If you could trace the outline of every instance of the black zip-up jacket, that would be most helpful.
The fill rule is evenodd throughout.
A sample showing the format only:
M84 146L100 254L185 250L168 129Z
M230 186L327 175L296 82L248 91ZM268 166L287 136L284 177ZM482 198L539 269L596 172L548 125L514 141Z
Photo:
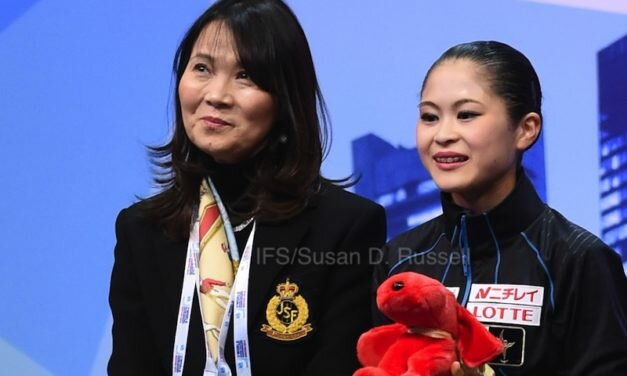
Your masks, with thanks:
M379 266L375 274L375 287L390 275L407 271L415 271L438 279L457 294L459 302L467 308L497 336L505 342L505 352L490 363L497 375L547 375L590 376L627 375L627 281L619 255L589 232L571 223L559 213L541 202L528 178L521 172L514 191L494 209L479 215L472 215L452 202L450 195L442 194L443 214L418 227L401 234L386 245L387 262Z

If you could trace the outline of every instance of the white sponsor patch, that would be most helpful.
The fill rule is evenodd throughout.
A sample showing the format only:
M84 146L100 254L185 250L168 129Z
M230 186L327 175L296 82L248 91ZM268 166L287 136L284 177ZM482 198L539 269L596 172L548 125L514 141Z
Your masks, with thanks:
M473 284L470 293L469 302L479 302L502 303L516 304L538 306L542 307L544 295L544 286L517 285L507 284Z
M540 326L541 307L533 306L496 303L468 303L466 309L472 314L481 322L491 322L498 323L517 324L531 326Z

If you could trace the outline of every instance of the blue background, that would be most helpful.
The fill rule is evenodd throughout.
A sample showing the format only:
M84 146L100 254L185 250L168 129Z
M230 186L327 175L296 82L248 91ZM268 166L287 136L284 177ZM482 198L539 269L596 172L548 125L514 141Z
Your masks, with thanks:
M135 1L3 0L0 4L0 159L3 163L0 200L0 230L3 260L0 270L0 375L102 375L110 349L110 317L107 294L114 242L113 225L117 211L153 191L144 145L163 142L168 136L170 115L171 63L174 51L187 26L208 6L208 1ZM600 234L597 52L627 34L627 15L572 8L515 0L422 0L373 1L289 0L307 32L334 127L334 144L323 170L328 177L344 177L352 172L351 141L373 132L393 145L413 148L419 86L430 63L452 44L479 39L495 39L510 43L527 54L538 70L545 94L545 144L546 194L549 204L593 233Z

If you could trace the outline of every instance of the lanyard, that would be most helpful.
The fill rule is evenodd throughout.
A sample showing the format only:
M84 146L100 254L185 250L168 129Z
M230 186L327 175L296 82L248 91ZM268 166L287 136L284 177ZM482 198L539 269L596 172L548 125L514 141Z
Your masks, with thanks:
M203 376L232 376L231 371L224 357L224 348L233 310L235 310L234 333L234 346L237 371L237 376L251 376L250 354L248 340L247 322L248 284L253 240L256 229L256 222L254 222L241 259L222 323L219 340L219 349L216 363L214 363L205 339L206 359ZM198 267L199 255L199 219L194 216L188 244L183 286L178 316L173 355L172 376L182 376L185 358L190 316L192 308L194 289L200 297L200 288ZM209 185L216 201L224 224L231 254L232 260L239 260L239 255L232 227L224 206L212 182L208 179Z

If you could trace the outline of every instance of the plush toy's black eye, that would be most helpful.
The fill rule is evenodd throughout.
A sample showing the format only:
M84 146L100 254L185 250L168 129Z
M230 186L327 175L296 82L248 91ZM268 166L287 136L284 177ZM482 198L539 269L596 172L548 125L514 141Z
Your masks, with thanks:
M394 282L392 288L395 291L397 291L403 288L404 287L404 283L401 281L396 281L398 282Z

